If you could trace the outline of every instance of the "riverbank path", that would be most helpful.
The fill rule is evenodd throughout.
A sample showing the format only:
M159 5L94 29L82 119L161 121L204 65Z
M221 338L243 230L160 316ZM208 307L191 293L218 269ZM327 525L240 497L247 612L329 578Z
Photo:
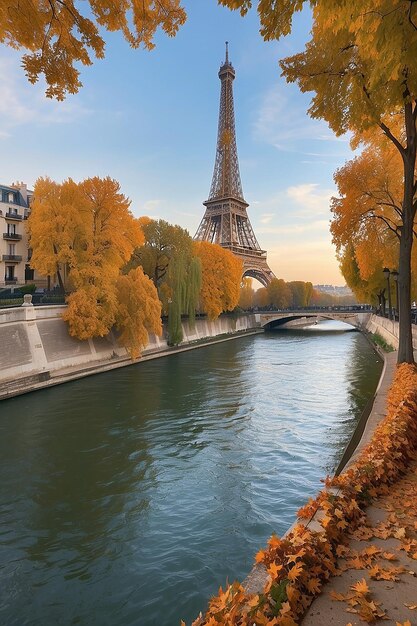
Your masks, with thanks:
M339 560L336 573L323 588L321 595L314 600L302 622L302 626L357 626L369 623L404 626L417 626L417 453L407 473L390 488L389 492L376 500L366 509L362 524L350 536L346 544L338 547ZM391 383L395 369L396 353L386 354L385 369L367 427L358 450L349 463L354 462L356 454L367 444L375 427L385 412L387 392Z

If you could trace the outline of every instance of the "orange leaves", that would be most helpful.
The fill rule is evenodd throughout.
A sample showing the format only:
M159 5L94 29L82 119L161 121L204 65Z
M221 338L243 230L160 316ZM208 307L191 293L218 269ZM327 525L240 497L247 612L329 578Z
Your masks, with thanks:
M264 560L265 556L265 552L262 550L260 550L255 556L255 562L258 563L262 562Z
M118 307L116 321L117 326L121 331L120 341L126 347L132 358L138 358L143 348L148 344L150 331L158 336L162 333L161 316L161 304L159 300L157 291L153 283L143 272L142 268L138 267L127 274L119 276L116 287L117 291Z
M369 623L375 622L376 620L385 616L385 612L380 608L380 604L371 599L371 593L365 579L363 578L349 588L353 591L346 594L338 593L331 591L330 596L335 600L348 603L347 612L360 614L361 619Z
M128 261L135 247L143 241L143 234L139 224L129 210L130 202L120 191L120 184L109 177L103 178L94 177L77 184L69 178L60 185L48 179L38 179L34 191L35 199L29 220L30 239L33 250L32 266L41 273L51 275L57 274L62 289L71 290L64 318L69 324L69 331L71 335L83 340L108 334L115 322L117 311L116 283L122 266ZM66 286L61 275L64 267L67 280Z
M194 254L201 260L202 266L202 286L200 294L201 306L210 319L215 319L224 311L231 311L236 307L239 301L240 285L243 272L243 268L242 261L236 257L229 251L216 244L212 244L205 241L194 241L193 246Z
M355 584L351 586L351 589L360 595L367 595L369 592L369 588L364 578L363 578Z
M308 591L314 595L317 595L320 591L322 586L319 578L311 578L307 581L306 586L308 590Z
M278 565L274 562L268 567L268 571L270 575L273 580L277 578L283 567L282 565Z
M268 545L269 545L271 549L276 549L281 547L282 546L282 542L280 538L275 534L272 534L268 541Z
M399 574L405 571L403 567L396 568L384 569L377 565L376 565L369 570L369 576L373 579L378 580L395 581L399 581Z
M303 569L303 565L302 563L298 563L292 567L289 571L287 575L289 580L291 581L295 581L300 575Z
M104 58L105 44L101 34L104 30L121 32L130 45L135 48L142 46L149 49L154 47L153 39L156 31L160 27L168 36L174 36L179 28L186 21L186 14L178 0L133 0L129 2L115 3L111 0L91 0L81 5L73 0L62 2L51 0L47 3L27 2L24 13L16 9L20 5L16 2L0 3L0 41L16 49L22 48L29 52L23 56L22 64L31 84L36 82L43 73L47 86L46 95L61 100L69 93L76 93L81 86L77 65L92 65L91 57ZM85 11L79 11L84 4Z

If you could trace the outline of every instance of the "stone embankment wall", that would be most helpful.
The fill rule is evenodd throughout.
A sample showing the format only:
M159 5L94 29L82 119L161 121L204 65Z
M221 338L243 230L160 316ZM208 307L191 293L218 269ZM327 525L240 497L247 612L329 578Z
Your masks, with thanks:
M0 399L98 372L124 366L132 363L125 349L119 345L114 331L105 337L82 341L72 338L68 333L67 326L61 317L65 307L61 305L36 307L26 306L0 310ZM166 335L161 337L151 335L149 343L143 352L142 360L145 360L195 346L206 339L211 340L219 336L225 337L247 332L261 332L259 315L246 315L235 319L229 316L222 316L212 322L206 319L198 319L193 330L186 321L183 325L184 340L178 349L170 348L167 344ZM398 348L398 323L375 316L370 316L366 324L366 330L381 335L393 348ZM414 345L417 350L417 327L414 331Z
M383 317L372 315L369 320L366 326L366 330L374 334L377 333L391 346L395 349L398 349L399 333L399 326L398 322L395 322ZM412 330L413 338L413 346L417 351L417 326L414 325Z
M28 391L92 373L126 365L132 362L126 350L118 344L115 331L105 337L81 341L73 338L68 334L67 325L61 318L65 305L36 307L32 305L0 310L0 398L8 397ZM183 323L184 340L181 346L223 335L233 334L255 329L257 325L254 315L247 315L234 319L229 316L222 316L212 322L206 319L196 319L195 329L191 329L188 322ZM158 337L151 334L149 343L143 353L143 359L174 351L167 344L166 336Z

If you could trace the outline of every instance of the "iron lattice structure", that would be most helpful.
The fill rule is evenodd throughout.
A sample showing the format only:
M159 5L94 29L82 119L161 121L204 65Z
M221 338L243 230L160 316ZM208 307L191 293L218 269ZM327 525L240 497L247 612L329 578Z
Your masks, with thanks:
M261 249L253 230L247 214L248 203L244 200L240 175L236 139L233 94L233 81L235 77L235 71L228 57L228 45L226 41L226 58L224 64L220 67L219 76L221 83L220 105L216 157L212 182L208 200L203 203L206 208L205 213L195 236L195 240L206 241L218 244L230 250L243 261L244 270L243 275L255 278L265 286L275 277L267 264L266 251Z

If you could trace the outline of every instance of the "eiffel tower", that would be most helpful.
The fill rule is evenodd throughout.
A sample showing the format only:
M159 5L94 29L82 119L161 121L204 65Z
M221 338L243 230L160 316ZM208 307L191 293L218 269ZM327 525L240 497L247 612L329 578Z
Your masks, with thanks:
M266 251L261 249L254 233L247 214L248 203L244 200L239 170L236 141L233 96L233 88L232 84L235 77L235 71L228 57L228 42L226 42L226 56L225 63L220 67L219 76L221 83L221 90L216 158L212 182L208 200L203 203L206 208L204 216L200 224L194 239L218 244L232 252L243 261L243 276L248 276L256 279L266 287L275 276L267 264Z

